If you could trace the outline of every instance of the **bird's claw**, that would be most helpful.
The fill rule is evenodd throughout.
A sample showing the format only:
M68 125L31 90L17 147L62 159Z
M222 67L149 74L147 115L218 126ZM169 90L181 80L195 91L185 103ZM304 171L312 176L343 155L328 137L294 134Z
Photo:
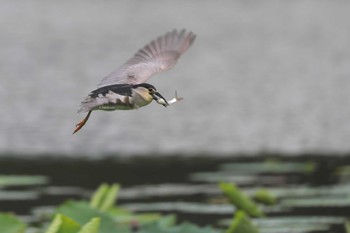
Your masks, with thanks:
M77 124L76 123L76 127L73 133L74 134L77 132L85 125L89 118L92 111L89 111L85 118L82 120Z
M77 124L76 123L76 127L73 133L74 134L80 130L85 124L86 123L85 119L83 120Z

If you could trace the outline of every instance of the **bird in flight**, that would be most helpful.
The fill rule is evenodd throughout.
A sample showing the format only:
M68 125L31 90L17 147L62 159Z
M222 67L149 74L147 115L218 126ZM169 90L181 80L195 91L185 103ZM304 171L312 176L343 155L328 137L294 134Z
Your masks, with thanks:
M145 83L150 77L160 72L168 70L174 66L182 54L187 51L194 41L197 36L191 32L187 32L184 28L180 31L174 30L156 38L137 52L132 58L101 80L96 89L91 92L82 102L78 112L87 112L86 117L77 124L73 134L79 131L85 125L89 118L92 111L97 110L109 111L120 110L129 110L136 109L148 105L154 100L159 104L166 107L181 100L175 91L175 97L171 100L167 101L156 89L152 84Z

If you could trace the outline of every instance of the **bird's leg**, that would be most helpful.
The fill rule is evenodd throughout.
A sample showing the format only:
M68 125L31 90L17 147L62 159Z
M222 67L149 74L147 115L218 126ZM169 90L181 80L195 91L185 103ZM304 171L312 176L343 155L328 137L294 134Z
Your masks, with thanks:
M89 111L85 118L77 124L75 129L73 133L74 134L77 132L85 125L89 118L92 111Z

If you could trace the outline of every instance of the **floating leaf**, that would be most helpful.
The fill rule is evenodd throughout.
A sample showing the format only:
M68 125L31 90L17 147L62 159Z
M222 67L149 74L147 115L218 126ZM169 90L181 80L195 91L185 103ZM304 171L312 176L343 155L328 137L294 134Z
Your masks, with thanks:
M105 195L103 200L101 200L99 210L104 211L105 211L110 208L115 204L120 187L118 184L114 184L110 186L108 191Z
M175 225L175 220L177 219L173 216L169 216L169 217L162 218L161 220L153 223L151 223L141 227L137 232L140 233L185 233L183 232L190 233L218 233L222 231L220 231L211 227L199 227L194 224L190 223L184 223L179 225Z
M259 162L243 163L229 163L221 165L220 169L225 171L229 171L242 174L251 174L268 173L272 173L276 174L277 173L281 174L290 173L296 173L309 174L315 171L317 165L313 162L301 162L303 163L297 162L282 162L274 160L270 160L263 163Z
M244 211L237 211L228 230L227 229L226 233L257 233L259 232L257 227L253 224L249 218L245 213Z
M350 221L349 220L345 222L345 227L346 233L350 233Z
M154 222L158 220L162 217L162 215L158 213L149 213L145 214L139 214L121 215L115 216L115 218L114 218L117 223L124 224L129 224L129 225L135 222L136 222L139 224L143 224L151 222Z
M117 207L111 207L113 208L109 208L108 211L105 212L112 216L119 216L132 215L132 212L126 209Z
M249 175L241 175L233 174L229 172L197 172L199 173L194 173L190 175L190 179L191 181L202 182L214 182L216 183L223 180L226 182L231 182L242 185L252 184L257 182L258 181L257 177Z
M167 216L162 218L158 221L154 223L148 224L151 225L156 225L160 228L163 229L175 226L176 220L176 216L174 215L169 215Z
M342 165L344 166L337 167L334 173L334 175L338 176L339 181L343 183L349 183L350 177L350 165Z
M48 182L48 178L45 176L39 176L21 175L0 175L0 187L3 186L23 186L40 185L47 184Z
M101 203L101 202L108 191L109 187L108 184L101 184L97 189L92 195L91 199L90 200L90 206L93 208L98 209Z
M264 214L256 204L246 195L239 190L234 184L230 183L223 183L223 182L219 184L219 186L222 191L229 199L230 203L237 207L239 209L244 211L251 216L256 217L260 217L264 216Z
M24 233L26 228L26 224L25 224L20 221L14 216L12 214L8 214L0 213L0 232L3 233Z
M262 188L255 192L255 193L252 198L257 202L262 203L268 205L272 205L276 204L276 197L272 195L272 194L268 189Z
M235 183L239 185L254 185L258 184L263 185L268 185L285 183L286 181L286 177L284 176L270 175L264 175L258 176L254 174L238 174L234 172L228 171L221 171L217 172L202 172L191 174L190 178L192 181L201 182L207 182L211 183L214 182L216 183L221 181Z
M31 212L32 214L36 219L43 220L51 219L55 211L55 207L53 206L38 206L40 207L36 207L32 208Z
M41 187L41 192L46 195L57 196L80 196L86 191L82 188L76 187L56 186L50 186L42 188Z
M107 184L101 184L98 188L93 194L90 201L90 206L96 209L98 209L100 205L100 204L103 199L105 195L108 191L109 187Z
M330 225L319 224L317 225L308 225L306 226L302 225L298 225L287 227L262 227L260 228L259 226L259 233L302 233L321 232L329 232Z
M60 214L57 214L47 230L46 233L77 233L80 228L80 224L79 224L73 220L72 219Z
M276 229L284 229L292 227L300 226L300 228L304 227L317 226L321 226L321 224L324 229L325 224L328 228L330 225L341 224L345 222L346 219L343 217L321 216L285 216L281 217L270 217L255 219L252 220L253 223L259 227L259 229L275 228ZM219 222L220 225L225 227L230 225L232 220L230 219L224 219Z
M137 199L146 198L163 197L180 196L201 195L205 194L209 195L218 194L221 192L217 188L217 184L159 184L157 185L146 185L134 186L129 188L125 188L121 190L118 196L123 199Z
M109 233L117 231L117 226L113 221L112 217L106 213L101 212L91 207L87 202L79 201L68 201L62 205L57 209L57 213L63 214L64 215L72 219L81 225L85 225L87 223L93 218L99 217L101 222L100 227L100 233Z
M185 213L208 214L232 214L235 210L234 206L226 204L210 204L200 203L180 202L157 202L153 203L133 203L120 205L123 207L135 211L172 211Z
M350 174L350 165L345 165L337 167L334 173L337 175L342 175L349 176Z
M326 186L310 187L303 185L290 185L292 186L282 187L269 187L269 192L278 199L293 198L293 197L297 198L304 197L329 196L338 196L347 197L350 192L350 185L332 185ZM244 191L251 196L255 196L253 195L261 188L245 188Z
M296 208L296 207L300 208L321 207L349 207L350 205L350 198L346 197L342 197L340 198L336 196L322 196L324 197L302 198L290 198L281 200L280 205L283 206Z
M128 210L120 208L114 207L109 209L106 213L107 213L113 218L116 223L121 224L134 224L132 223L136 222L139 224L143 224L156 221L162 218L162 215L159 213L153 213L135 214Z
M1 202L3 200L7 201L12 200L34 200L39 198L39 192L37 191L26 191L22 190L20 191L16 191L0 190L0 198Z
M94 218L92 219L82 227L82 229L77 233L98 233L99 229L100 222L100 218ZM65 231L64 233L66 233Z
M93 195L90 202L90 206L97 209L101 211L105 211L113 206L117 198L118 190L119 192L120 187L118 184L114 184L110 186L106 184L102 184Z
M63 215L57 214L54 218L50 225L49 226L45 233L57 233L59 230L62 224L62 220L61 216ZM79 223L78 225L78 230L79 228Z
M331 225L336 224L342 224L345 220L344 218L338 217L313 216L289 216L287 217L275 217L260 219L256 219L253 221L261 230L261 232L271 233L292 232L297 232L297 233L301 232L322 231L328 231Z

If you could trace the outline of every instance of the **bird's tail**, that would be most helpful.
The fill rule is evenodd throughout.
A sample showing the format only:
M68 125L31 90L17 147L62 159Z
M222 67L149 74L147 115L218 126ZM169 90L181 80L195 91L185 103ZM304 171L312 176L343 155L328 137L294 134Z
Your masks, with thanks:
M82 101L80 106L78 110L78 113L82 113L91 111L92 110L99 105L98 102L95 98L92 98L89 96L87 97Z

